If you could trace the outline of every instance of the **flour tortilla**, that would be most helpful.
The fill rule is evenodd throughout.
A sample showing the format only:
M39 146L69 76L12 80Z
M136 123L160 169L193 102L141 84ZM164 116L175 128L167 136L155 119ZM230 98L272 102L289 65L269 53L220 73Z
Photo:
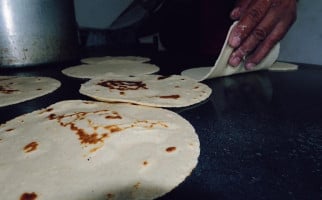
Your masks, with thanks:
M202 67L200 68L195 68L184 70L181 74L192 78L196 80L201 81L208 79L219 77L227 76L235 74L242 73L259 70L266 69L270 67L275 62L279 55L280 43L276 44L272 49L268 55L257 65L251 70L246 70L244 66L244 61L242 61L240 65L236 67L233 67L228 64L229 58L234 49L228 45L228 40L230 33L232 29L238 22L233 22L235 23L231 26L220 54L216 61L214 66L209 68Z
M125 62L130 61L141 62L149 62L151 59L147 57L135 56L103 56L101 57L90 57L82 59L81 60L82 63L93 64L95 64L103 62Z
M116 61L116 62L112 61L114 62L107 62L95 64L86 64L75 66L69 67L62 70L62 73L68 76L78 78L83 78L90 79L103 74L107 73L111 73L125 75L134 75L151 74L156 72L159 71L159 67L155 65L147 63L136 62L130 61L120 62Z
M155 75L125 76L109 74L106 74L102 76L88 81L80 86L80 93L101 101L129 102L132 103L158 107L184 107L199 103L207 99L210 95L212 91L207 85L198 82L188 77L177 75L167 76Z
M71 100L56 103L47 108L18 117L0 126L0 178L1 188L0 193L1 199L11 200L26 199L52 200L63 199L69 200L142 199L152 199L161 196L170 191L186 179L190 174L197 164L200 151L198 137L190 123L175 113L165 109L119 103L115 104L91 101Z
M290 63L282 62L275 62L272 66L268 68L268 70L273 71L294 71L298 70L298 65Z
M0 107L6 106L23 102L29 100L34 99L38 97L43 96L54 91L60 87L61 83L57 80L52 78L46 77L29 77L7 76L0 76Z

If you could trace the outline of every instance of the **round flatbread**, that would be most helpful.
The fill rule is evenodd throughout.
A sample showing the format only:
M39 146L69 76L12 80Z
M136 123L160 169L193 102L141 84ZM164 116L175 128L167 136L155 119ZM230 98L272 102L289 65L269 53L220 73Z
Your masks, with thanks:
M107 62L95 64L86 64L69 67L62 70L62 73L68 76L74 77L77 78L84 78L91 79L106 73L111 73L125 75L136 75L151 74L156 72L159 71L159 67L155 65L147 63L135 62L131 61L125 62L111 61L113 62Z
M151 199L156 198L170 191L183 181L190 174L197 164L200 150L198 137L190 123L175 113L165 109L119 103L114 104L94 101L70 100L56 103L46 108L15 118L0 126L0 180L1 186L0 195L2 199L38 199L49 200L66 199L70 200L127 199Z
M273 71L294 71L298 70L298 65L290 63L282 62L275 62L272 66L268 68L268 70Z
M54 91L60 87L61 83L57 80L52 78L46 77L29 77L7 76L0 76L0 107L20 103L29 100L34 99L38 97L43 96Z
M200 83L188 77L177 75L168 76L156 75L126 76L106 74L105 75L92 79L81 85L80 93L101 101L124 102L160 107L183 107L193 105L205 100L209 97L212 91L206 84Z
M109 61L116 62L132 61L141 62L149 62L151 59L147 57L135 56L105 56L101 57L90 57L82 59L81 60L82 63L92 64L96 64L98 63L107 61L108 63Z

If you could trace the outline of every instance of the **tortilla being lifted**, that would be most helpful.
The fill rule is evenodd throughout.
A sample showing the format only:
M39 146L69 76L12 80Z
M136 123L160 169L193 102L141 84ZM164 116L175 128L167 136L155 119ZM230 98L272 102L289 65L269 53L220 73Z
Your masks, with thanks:
M205 100L209 97L212 91L207 85L198 82L188 77L177 75L168 76L156 75L126 76L106 74L105 75L92 79L81 85L80 93L101 101L126 102L150 106L163 107L183 107L195 104Z
M46 77L29 77L7 76L0 76L0 107L19 103L39 97L45 95L54 91L60 87L61 83L57 80L52 78Z
M280 43L277 43L263 60L252 69L247 71L244 66L245 62L244 59L237 67L233 67L228 64L229 58L232 53L234 49L228 45L228 40L230 33L234 26L236 26L238 22L234 22L227 34L226 39L219 56L216 61L213 67L200 67L184 70L181 74L192 78L196 80L201 81L208 79L242 73L259 70L266 69L272 66L278 57L280 48Z
M26 199L53 200L64 199L68 200L143 199L151 199L156 198L170 191L182 182L191 172L197 164L200 150L198 137L190 123L175 113L165 109L119 103L112 104L103 102L75 100L69 100L56 103L46 108L15 118L0 126L0 180L1 188L0 193L1 199L12 200Z

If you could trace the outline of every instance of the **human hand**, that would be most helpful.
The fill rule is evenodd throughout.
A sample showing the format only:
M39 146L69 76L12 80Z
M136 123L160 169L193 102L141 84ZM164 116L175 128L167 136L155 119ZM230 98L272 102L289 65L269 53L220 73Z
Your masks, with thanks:
M235 49L234 50L230 57L229 62L230 66L238 66L242 60L246 57L245 68L247 69L251 69L261 61L270 51L284 36L295 21L296 19L296 10L297 4L296 0L237 0L235 8L231 11L231 18L234 20L239 20L238 24L233 28L229 37L228 44Z

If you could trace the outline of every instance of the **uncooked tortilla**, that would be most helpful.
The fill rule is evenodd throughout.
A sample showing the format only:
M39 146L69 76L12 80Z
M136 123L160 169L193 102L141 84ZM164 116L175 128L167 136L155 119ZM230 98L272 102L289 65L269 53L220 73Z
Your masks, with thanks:
M244 66L245 63L242 61L240 65L236 67L233 67L228 64L229 58L234 49L228 45L228 39L232 28L239 22L235 22L230 28L227 35L225 42L218 58L216 61L214 66L209 68L202 67L200 68L195 68L184 70L181 74L192 78L196 80L201 81L208 79L236 74L241 73L259 70L266 69L270 67L275 62L278 57L279 53L280 45L279 43L275 45L268 55L257 65L251 70L246 70Z
M200 151L198 136L190 123L175 113L165 109L119 103L113 104L94 101L70 100L56 103L46 108L15 118L0 126L0 178L1 188L0 193L1 199L12 200L26 199L53 200L63 199L70 200L109 200L154 199L170 191L186 179L190 174L197 164Z
M105 74L105 75L92 79L81 85L80 93L101 101L126 102L150 106L163 107L184 107L199 103L207 99L210 95L212 91L206 84L200 83L191 78L179 75L166 76L158 75L125 76L109 74Z
M95 64L86 64L69 67L62 70L62 73L68 76L78 78L83 78L90 79L103 74L107 73L111 73L125 75L136 75L151 74L156 72L159 71L159 67L153 64L137 62L129 61L123 61L121 62L117 61L114 61L110 62L106 62Z
M101 57L90 57L82 59L81 60L82 63L92 64L96 64L102 62L108 62L112 61L117 62L131 61L142 62L149 62L151 59L147 57L135 56L103 56Z
M59 88L61 84L58 80L52 78L46 77L29 77L7 76L0 76L0 107L6 106L23 102L29 100L34 99L38 97L43 96L52 92Z

